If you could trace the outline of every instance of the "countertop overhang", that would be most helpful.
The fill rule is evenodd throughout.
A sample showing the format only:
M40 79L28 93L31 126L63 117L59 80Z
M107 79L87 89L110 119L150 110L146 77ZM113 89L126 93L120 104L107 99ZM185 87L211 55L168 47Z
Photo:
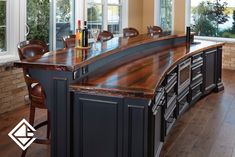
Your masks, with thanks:
M28 59L21 61L16 61L15 66L19 67L30 68L34 68L46 70L67 71L75 71L80 68L95 62L96 61L109 56L138 46L142 46L147 44L165 40L174 39L185 37L185 33L179 33L176 32L172 33L163 33L159 35L151 36L147 34L142 34L136 37L132 38L128 38L116 37L106 42L97 42L98 51L94 51L93 49L85 50L81 50L74 48L70 48L66 49L66 48L46 53L42 56L32 59ZM194 33L191 34L194 35Z
M106 72L102 72L102 69L94 72L88 76L70 85L70 91L76 91L92 94L97 94L112 95L124 97L132 97L147 98L152 99L158 87L162 82L167 73L177 66L180 62L189 57L203 51L223 46L225 44L222 42L217 42L197 40L198 44L190 44L192 45L182 44L177 46L171 47L161 51L157 51L153 54L126 64L120 66L112 70Z

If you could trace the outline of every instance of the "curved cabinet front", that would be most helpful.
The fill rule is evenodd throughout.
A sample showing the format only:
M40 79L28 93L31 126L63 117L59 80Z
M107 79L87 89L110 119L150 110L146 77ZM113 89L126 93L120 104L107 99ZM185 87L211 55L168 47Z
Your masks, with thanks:
M221 47L215 47L217 48L210 49L190 55L184 59L175 64L171 67L161 80L163 80L160 85L157 86L155 97L150 99L137 97L132 98L123 96L112 95L108 94L94 93L93 94L73 88L72 93L72 97L75 101L72 105L73 111L72 117L73 125L73 157L92 157L99 153L103 157L159 157L165 138L177 122L177 119L191 106L203 96L213 91L219 91L223 89L221 81ZM186 71L187 75L182 74L180 71L181 66L186 60L189 67ZM189 84L185 85L179 90L180 82L182 77L187 80L186 76L189 76ZM186 67L186 64L182 66Z

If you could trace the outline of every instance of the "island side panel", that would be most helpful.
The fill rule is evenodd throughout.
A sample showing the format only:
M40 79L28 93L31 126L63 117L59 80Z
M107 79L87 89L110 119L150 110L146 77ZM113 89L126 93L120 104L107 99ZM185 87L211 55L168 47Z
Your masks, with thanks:
M122 98L98 96L92 95L88 95L79 93L75 93L74 97L73 110L73 157L92 157L96 156L109 157L122 157L123 130L123 100Z
M216 72L217 70L216 77L216 83L217 81L216 86L216 91L218 92L224 90L224 86L222 82L222 47L218 47L217 50L217 60L216 58L217 64L217 68Z
M148 152L148 146L149 148L148 141L148 114L151 114L149 110L149 108L150 100L144 99L125 98L124 103L124 142L123 146L124 150L123 153L123 157L148 157L150 152Z
M46 104L51 115L51 156L54 157L70 157L71 155L71 146L70 148L71 139L70 130L71 132L70 126L71 122L70 115L71 117L70 100L68 88L69 84L73 82L73 76L72 72L58 71L51 71L35 69L30 69L29 71L32 77L36 79L41 83L44 88L46 95Z
M149 101L142 99L132 99L119 97L101 96L94 95L90 94L83 94L79 92L71 93L74 101L73 106L73 157L92 157L98 155L104 157L148 157L148 107Z

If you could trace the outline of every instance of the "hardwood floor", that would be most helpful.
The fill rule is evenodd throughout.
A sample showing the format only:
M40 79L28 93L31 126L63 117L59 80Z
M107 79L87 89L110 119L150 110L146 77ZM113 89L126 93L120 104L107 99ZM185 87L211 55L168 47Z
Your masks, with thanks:
M27 105L11 112L10 112L0 115L0 156L3 157L20 157L22 152L22 151L8 135L9 132L24 118L28 121L29 109L28 105ZM27 152L26 157L50 157L50 147L46 145L32 144L29 148ZM46 120L46 114L45 110L37 110L35 123L37 124L39 122ZM36 136L41 137L45 137L46 135L46 127L43 127L36 131Z
M166 140L161 153L161 157L235 157L235 71L223 70L223 82L225 86L225 90L219 93L213 93L205 97L192 107L179 119ZM20 157L22 151L7 135L16 124L24 118L28 120L29 109L27 105L14 111L0 115L0 156L5 157ZM43 145L33 144L29 147L26 157L50 157L50 147ZM45 111L41 110L36 113L36 122L44 120L46 115ZM43 128L37 131L37 135L41 137L45 135L46 129Z
M164 145L161 153L161 157L235 157L235 71L223 70L223 81L225 86L225 90L219 93L213 93L207 96L202 99L192 107L185 113L178 120L175 126L171 132Z

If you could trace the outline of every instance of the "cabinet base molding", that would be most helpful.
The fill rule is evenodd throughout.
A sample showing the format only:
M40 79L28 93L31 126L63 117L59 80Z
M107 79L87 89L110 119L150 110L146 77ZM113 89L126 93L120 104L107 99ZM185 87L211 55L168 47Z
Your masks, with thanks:
M224 86L222 82L218 82L220 83L217 83L217 85L215 89L216 92L219 92L224 90Z

